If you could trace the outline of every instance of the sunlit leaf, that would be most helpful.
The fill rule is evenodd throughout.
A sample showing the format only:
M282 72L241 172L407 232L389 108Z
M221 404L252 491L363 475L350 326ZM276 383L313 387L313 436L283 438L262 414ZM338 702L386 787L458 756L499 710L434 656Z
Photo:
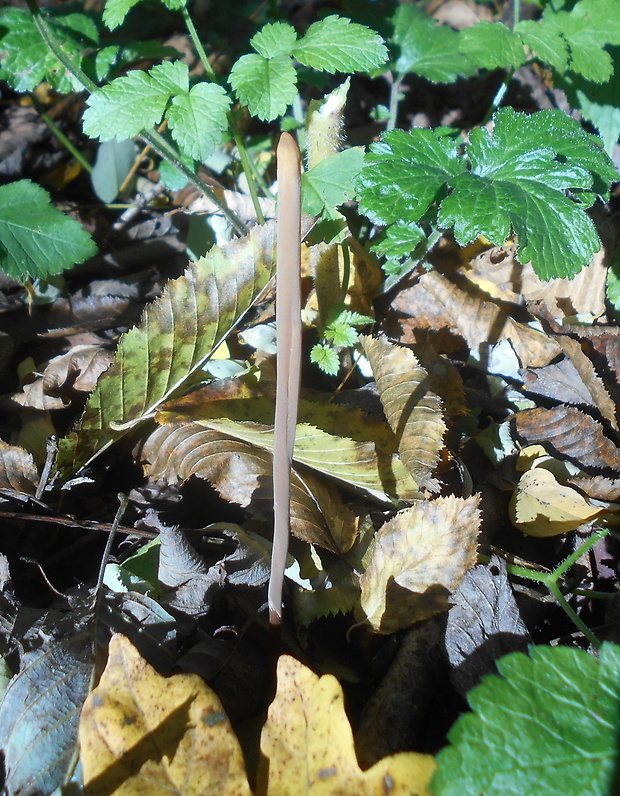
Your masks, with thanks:
M389 634L449 609L449 595L459 587L466 571L476 563L477 538L480 524L479 499L477 495L467 499L448 497L419 502L412 507L402 510L379 530L369 566L361 578L361 608L366 619L377 633Z
M278 662L276 696L269 709L267 720L261 735L261 750L265 758L258 777L257 796L298 796L303 793L309 796L372 796L383 793L405 796L428 796L427 783L434 770L433 756L407 752L385 758L366 771L361 770L357 761L350 724L345 713L342 689L336 678L329 674L319 677L301 663L288 655L282 655Z
M107 665L97 687L85 702L80 723L80 751L86 796L102 796L148 793L152 796L163 796L172 792L186 796L251 796L241 749L219 700L198 675L177 675L167 678L161 677L139 654L133 645L124 636L116 635L111 640Z

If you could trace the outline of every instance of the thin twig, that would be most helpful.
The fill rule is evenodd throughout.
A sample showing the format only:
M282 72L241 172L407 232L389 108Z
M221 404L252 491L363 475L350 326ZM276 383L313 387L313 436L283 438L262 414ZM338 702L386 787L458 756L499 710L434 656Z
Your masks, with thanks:
M268 590L269 620L273 628L279 627L282 619L282 593L290 523L290 480L297 416L301 363L301 297L300 278L301 256L301 158L298 146L293 136L286 132L281 135L277 149L278 189L278 212L276 298L277 352L277 372L273 462L274 506L274 529L270 578Z

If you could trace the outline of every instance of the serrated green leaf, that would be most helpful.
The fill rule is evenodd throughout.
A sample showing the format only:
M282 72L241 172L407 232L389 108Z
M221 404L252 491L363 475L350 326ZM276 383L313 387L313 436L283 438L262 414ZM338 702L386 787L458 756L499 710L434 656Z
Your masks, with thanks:
M354 345L358 342L359 336L358 332L351 326L344 322L337 321L330 324L325 328L324 333L325 339L331 342L334 346L341 347L350 347Z
M6 71L8 84L18 92L32 91L45 79L58 91L64 93L82 88L81 83L68 73L45 44L37 30L30 12L14 8L8 8L0 11L0 31L6 27L6 32L0 39L0 53L4 52L2 59L2 65ZM97 29L93 21L85 14L67 13L66 8L47 11L47 21L64 52L78 65L82 65L84 50L97 44L99 39Z
M331 155L326 158L302 175L302 185L303 211L311 215L316 215L325 209L328 215L334 215L333 210L338 206L355 197L354 183L362 169L364 158L363 148L359 147L353 147Z
M109 30L113 30L121 25L130 10L142 0L106 0L105 7L103 13L103 21Z
M569 69L585 78L598 83L604 83L612 76L612 58L604 48L607 45L620 45L620 5L614 0L580 0L570 12L564 11L553 12L551 5L546 9L543 18L544 26L561 35L567 41L570 52Z
M397 130L385 133L380 143L371 145L370 152L365 158L366 163L356 182L360 195L360 210L377 224L388 224L394 221L406 223L416 222L425 213L449 180L463 172L467 166L457 155L457 144L448 138L438 138L431 130L415 129L408 133Z
M122 336L111 368L102 376L88 401L79 429L60 441L57 466L61 469L73 471L149 415L200 368L252 304L274 273L275 228L273 222L254 229L250 235L221 247L215 247L204 257L189 265L184 275L169 283L161 297L148 307L140 324Z
M377 244L373 248L378 254L384 256L389 260L398 260L404 257L408 257L412 253L425 237L424 231L416 224L412 222L411 224L394 224L388 228L382 240Z
M297 34L292 26L283 22L278 22L265 25L258 33L254 35L250 41L251 44L258 54L267 59L279 56L291 56L297 40Z
M320 21L313 23L302 38L295 46L293 54L298 61L306 66L331 73L342 72L363 72L375 69L386 62L388 55L387 49L381 36L371 29L336 15L331 15Z
M476 66L458 50L458 34L447 26L437 26L431 18L414 4L401 4L394 17L394 40L401 50L395 66L397 73L401 75L413 72L435 83L451 83L461 76L469 76L475 73Z
M542 279L575 275L601 245L594 226L583 210L592 203L595 193L607 196L610 183L618 174L596 137L585 132L576 121L558 111L543 111L527 116L505 107L495 115L493 133L483 128L472 131L464 157L456 151L454 143L426 130L396 131L385 134L383 142L374 145L358 181L360 188L360 209L377 223L416 223L436 199L440 203L437 222L445 228L454 227L457 240L463 245L481 235L501 246L513 229L519 237L523 261L530 261ZM565 195L566 191L571 191L577 201Z
M538 59L549 64L559 72L564 72L568 64L568 46L565 40L555 28L544 24L544 20L537 21L529 20L520 21L513 30L521 37L524 44L531 49Z
M225 91L217 84L201 82L196 85L187 93L180 94L174 97L166 115L169 123L172 136L179 145L181 150L196 160L203 162L210 156L221 141L223 132L227 126L227 113L231 105L231 101Z
M117 78L101 89L91 94L87 101L88 107L83 116L83 129L86 135L103 141L114 139L120 140L136 136L142 129L152 127L160 122L171 96L189 90L189 74L187 65L180 61L163 63L152 68L148 74L135 69L125 76Z
M62 213L51 203L49 195L43 188L28 180L22 180L0 187L0 268L12 277L19 279L27 275L31 277L43 277L60 272L96 254L97 247L78 222Z
M458 34L458 48L469 60L480 68L490 70L498 68L515 69L522 65L525 61L525 55L522 42L519 36L502 23L482 21L472 27L466 28Z
M248 107L250 113L265 121L270 121L284 114L296 95L297 77L291 58L283 55L267 59L257 54L249 54L243 56L236 61L231 72L229 80L240 102Z
M310 354L310 361L315 364L325 373L333 376L337 375L340 369L340 360L338 354L332 346L325 343L317 343L312 348Z
M501 676L489 675L468 695L473 712L461 717L449 732L450 745L439 753L437 770L432 781L432 792L438 796L504 796L509 793L525 796L565 796L569 794L609 794L617 792L617 740L620 730L620 646L607 643L602 646L599 660L581 650L564 647L531 647L529 656L519 653L506 656L497 663Z

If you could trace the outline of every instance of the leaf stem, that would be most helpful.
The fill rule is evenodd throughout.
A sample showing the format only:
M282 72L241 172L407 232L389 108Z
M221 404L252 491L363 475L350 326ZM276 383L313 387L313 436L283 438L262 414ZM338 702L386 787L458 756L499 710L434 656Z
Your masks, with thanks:
M58 141L72 156L82 167L87 173L92 173L93 167L86 158L68 138L49 115L43 108L33 93L29 91L29 96L40 116L51 132Z
M213 202L229 221L237 234L244 235L248 233L248 228L240 218L232 211L226 205L207 184L183 163L179 154L172 145L168 143L164 137L155 131L142 130L139 135L149 144L155 152L168 161L176 168L196 187ZM27 0L28 7L32 14L35 25L44 42L53 54L67 70L71 74L78 80L89 93L97 91L98 87L86 74L62 49L45 16L41 11L36 0Z
M505 76L492 102L491 106L484 119L481 126L485 126L491 119L496 110L499 108L507 92L516 70L512 69ZM512 30L520 22L520 0L513 0L513 11Z
M270 577L268 590L269 622L274 629L280 626L282 619L282 594L290 525L290 484L298 405L301 364L301 297L300 278L301 256L301 155L294 137L285 131L280 137L277 149L278 215L276 285L277 367L273 462L274 508L274 529Z
M402 83L403 76L399 76L397 77L393 75L390 90L389 111L389 115L386 127L386 132L395 129L397 120L400 90Z

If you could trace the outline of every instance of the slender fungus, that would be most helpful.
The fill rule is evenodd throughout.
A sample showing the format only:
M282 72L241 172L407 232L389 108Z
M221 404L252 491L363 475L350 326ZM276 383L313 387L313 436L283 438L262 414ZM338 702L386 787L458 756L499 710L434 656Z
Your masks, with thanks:
M279 627L282 619L282 593L290 524L290 483L298 404L301 363L301 299L300 278L301 256L301 157L296 141L290 133L283 132L277 147L278 212L276 290L277 365L273 466L274 504L274 528L270 578L268 590L269 622L272 627Z

